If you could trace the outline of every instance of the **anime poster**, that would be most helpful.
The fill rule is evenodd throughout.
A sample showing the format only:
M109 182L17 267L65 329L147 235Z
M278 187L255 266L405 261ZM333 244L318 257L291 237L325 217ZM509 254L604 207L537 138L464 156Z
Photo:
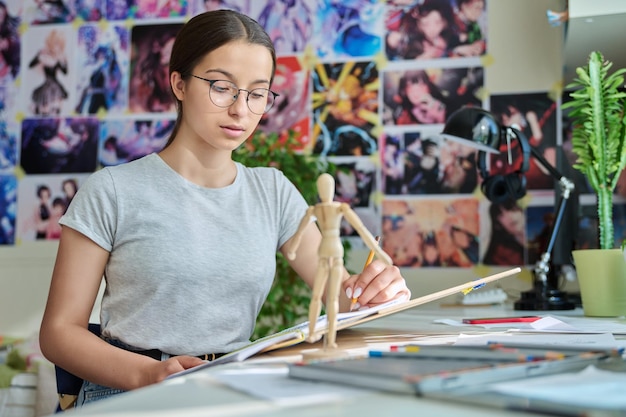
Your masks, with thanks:
M378 191L377 179L378 175L377 167L371 157L333 157L328 159L338 167L335 177L335 201L349 204L371 234L380 235L379 202L375 201L375 196ZM356 237L350 240L354 248L365 247L357 232L347 220L342 219L340 231L342 237L348 238Z
M19 110L16 104L18 92L17 86L13 82L8 84L0 84L0 120L8 121L13 122Z
M576 192L582 194L594 193L585 175L573 167L577 159L577 155L573 152L572 145L572 140L573 122L569 115L570 109L561 109L561 121L562 143L562 149L565 155L565 162L569 168L566 172L561 165L558 169L566 175L574 184ZM562 97L562 105L570 101L569 91L564 91Z
M105 13L106 19L110 21L125 20L132 16L131 7L132 5L130 0L105 0Z
M470 147L454 142L443 140L436 130L430 129L401 133L394 133L386 132L381 139L381 150L383 189L387 195L468 194L474 192L478 184L476 165L476 151Z
M494 95L490 96L490 107L491 111L502 125L515 127L525 135L532 148L538 152L551 166L556 167L557 108L557 103L549 97L547 93L526 93L528 94ZM525 173L527 184L527 189L531 190L548 189L553 189L555 180L543 166L534 158L530 158L529 170Z
M24 22L32 25L53 24L69 23L74 19L73 2L72 0L24 0Z
M13 175L4 175L0 174L0 245L13 245L15 242L16 219L17 209L17 178Z
M75 61L73 44L76 34L71 26L49 25L43 26L31 26L23 35L22 65L23 79L29 81L22 83L21 91L22 95L22 108L28 116L56 117L62 114L70 114L74 111L75 95L75 90L71 81L75 79L75 68L69 64Z
M252 0L190 0L190 15L194 16L203 12L223 9L234 10L247 15L251 15L251 5Z
M87 178L88 174L72 174L70 175L29 175L20 180L18 194L18 205L19 211L17 233L20 240L30 241L37 240L58 240L62 229L58 222L67 209L70 203L83 181Z
M99 164L103 166L111 166L134 160L154 152L160 151L165 145L174 127L175 119L144 119L136 120L124 119L122 120L107 120L101 122L98 155Z
M101 20L105 16L106 6L105 8L107 2L108 4L110 0L74 0L75 16L80 19L86 22L95 22Z
M481 207L481 213L488 213L481 217L480 239L483 244L481 248L481 262L486 265L505 266L520 266L528 264L526 260L527 251L526 224L526 210L514 200L507 200L499 203L493 203L489 201L484 201L484 207Z
M263 2L258 1L251 4L252 8L250 15L261 24L269 35L273 42L277 55L286 55L303 52L313 36L313 22L317 1L315 0L268 0Z
M346 0L342 1L330 0L320 0L314 20L314 35L311 42L317 56L323 60L350 57L371 57L381 52L383 35L382 30L384 15L384 3L378 0Z
M581 213L578 219L578 229L576 235L576 245L575 249L599 249L599 236L597 207L594 203L585 205L581 204L580 209Z
M169 82L169 58L175 37L183 24L175 24L149 25L134 26L131 33L132 46L131 53L129 93L130 95L129 106L131 113L142 113L147 112L154 113L175 111L175 104L171 94Z
M310 72L302 66L301 61L295 57L278 57L276 72L272 86L272 90L279 94L272 108L261 119L258 129L267 133L274 132L285 136L290 129L296 132L298 141L302 144L302 149L311 149L310 130L310 96L308 80Z
M597 222L592 219L597 218L594 196L586 196L572 200L566 206L567 210L561 219L554 237L557 217L557 209L555 199L555 192L551 191L547 193L535 193L526 210L527 232L527 260L529 264L536 264L541 258L544 253L550 249L550 262L557 265L572 264L571 252L579 244L586 246L593 242L593 245L597 245ZM590 214L589 221L596 224L596 228L593 232L594 237L590 238L585 230L580 228L583 223L590 224L584 220ZM616 225L621 221L623 224L624 218L615 217L614 221ZM587 205L587 197L591 197L592 202L591 206ZM551 239L555 239L552 248L548 247Z
M443 124L450 114L465 105L481 107L483 90L483 70L480 66L470 68L437 68L385 71L383 75L383 124L388 125L414 125Z
M374 130L378 125L378 94L379 78L375 61L359 62L350 61L345 63L327 64L317 64L312 75L313 88L312 107L314 121L312 139L314 143L313 153L322 156L343 156L347 155L358 156L374 154L378 148L376 137Z
M438 198L404 199L387 199L382 202L382 247L391 257L395 265L402 267L471 267L479 262L479 230L478 199L466 197L456 198Z
M21 6L20 0L5 0L0 2L0 84L4 85L12 83L17 77L20 71L21 42L19 33Z
M6 120L6 118L0 118L0 173L12 171L17 165L18 131L19 127L15 122Z
M20 162L22 167L27 174L42 174L78 172L82 173L93 172L96 168L96 164L98 140L98 120L94 118L81 118L58 118L24 119L22 122Z
M556 216L554 202L551 200L542 205L538 204L527 207L526 211L527 217L527 264L535 264L546 250L553 230Z
M621 247L622 242L626 242L626 199L617 198L614 200L613 209L614 230L615 240L615 247Z
M132 17L135 19L156 19L161 18L186 16L187 12L187 0L131 0L132 6L131 4Z
M389 60L421 60L445 58L472 57L477 57L486 54L487 34L487 17L485 0L471 0L455 1L447 0L395 1L387 1L385 16L385 54Z
M124 112L128 105L128 79L129 33L126 26L108 25L104 28L93 25L82 25L78 30L77 74L76 113L83 115L105 113L113 114Z

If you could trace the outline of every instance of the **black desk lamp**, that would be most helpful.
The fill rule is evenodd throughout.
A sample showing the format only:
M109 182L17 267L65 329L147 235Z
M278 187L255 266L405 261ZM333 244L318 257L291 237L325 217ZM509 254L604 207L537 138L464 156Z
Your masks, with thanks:
M571 180L564 176L554 167L538 152L530 146L526 137L523 133L513 127L503 126L498 123L495 116L481 108L465 106L451 114L445 124L442 134L444 138L469 146L479 151L478 159L485 158L488 153L500 153L500 146L514 138L519 142L523 152L523 164L527 167L519 172L522 179L520 186L525 189L525 178L522 173L527 169L530 156L534 157L558 182L560 189L560 199L557 206L556 215L547 247L536 263L533 270L533 290L522 292L520 300L516 301L513 307L517 310L567 310L575 308L575 304L567 300L567 294L558 289L558 279L550 268L552 253L564 215L567 202L574 189L574 184Z

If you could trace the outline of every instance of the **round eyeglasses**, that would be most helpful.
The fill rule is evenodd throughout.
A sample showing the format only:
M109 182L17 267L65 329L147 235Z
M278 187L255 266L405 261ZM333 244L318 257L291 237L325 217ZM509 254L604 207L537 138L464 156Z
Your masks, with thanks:
M210 86L209 92L209 96L214 105L219 107L226 108L235 103L242 91L247 93L246 102L249 109L252 113L259 115L263 114L270 110L279 94L276 93L266 88L256 88L251 90L241 89L236 86L233 82L226 80L214 80L208 79L191 74L192 77L208 82Z

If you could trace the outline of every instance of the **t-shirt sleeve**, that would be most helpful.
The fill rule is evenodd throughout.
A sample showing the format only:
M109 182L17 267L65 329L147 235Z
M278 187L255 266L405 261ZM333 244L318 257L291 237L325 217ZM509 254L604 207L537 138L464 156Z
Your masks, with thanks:
M112 250L116 228L117 212L115 185L110 173L106 168L91 174L77 192L66 212L58 222L63 225L71 228L86 236L108 252Z

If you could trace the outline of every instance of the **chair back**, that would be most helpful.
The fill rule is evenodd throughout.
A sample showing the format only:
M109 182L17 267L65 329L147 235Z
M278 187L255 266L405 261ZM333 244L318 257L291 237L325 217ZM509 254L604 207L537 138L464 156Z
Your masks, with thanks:
M61 412L74 407L79 393L83 383L83 379L76 376L70 373L64 369L56 365L55 366L55 371L57 390L59 401L56 412ZM89 323L88 328L91 332L99 336L101 332L100 324L93 323Z

